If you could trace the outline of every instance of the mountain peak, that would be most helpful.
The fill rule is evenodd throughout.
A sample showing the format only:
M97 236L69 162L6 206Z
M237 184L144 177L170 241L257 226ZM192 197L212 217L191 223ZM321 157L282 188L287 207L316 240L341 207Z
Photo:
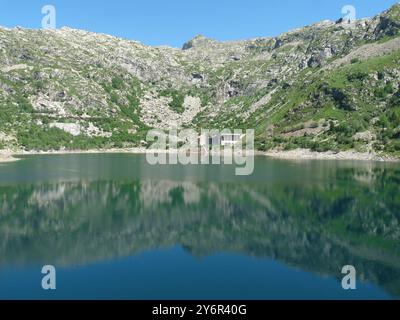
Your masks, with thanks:
M196 47L200 47L211 43L215 43L217 41L208 38L203 35L199 34L200 35L197 35L192 39L188 41L185 43L184 44L182 48L183 50L187 50Z

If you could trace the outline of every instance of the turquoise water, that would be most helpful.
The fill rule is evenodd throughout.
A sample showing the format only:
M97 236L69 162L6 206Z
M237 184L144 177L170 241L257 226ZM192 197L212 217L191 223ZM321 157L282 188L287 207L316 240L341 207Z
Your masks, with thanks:
M64 155L25 156L22 161L0 165L0 298L5 299L324 299L400 299L400 164L342 161L283 161L256 157L254 175L237 178L234 166L149 166L143 155L114 154ZM57 272L57 289L51 292L41 289L42 265L55 265ZM344 265L353 265L357 271L357 290L344 291L341 286L341 270Z

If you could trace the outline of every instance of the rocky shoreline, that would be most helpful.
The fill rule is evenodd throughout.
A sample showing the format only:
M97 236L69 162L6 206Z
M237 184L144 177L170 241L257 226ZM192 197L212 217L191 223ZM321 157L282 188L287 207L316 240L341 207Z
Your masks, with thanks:
M13 162L21 160L19 159L14 157L10 154L4 154L0 153L0 163L8 163Z
M255 150L254 155L287 160L351 160L364 161L399 162L400 158L372 153L361 153L353 150L347 151L342 151L337 153L330 151L321 153L312 151L307 149L297 149L288 151L273 150L268 152L256 151ZM52 155L75 154L105 154L116 153L139 154L144 154L147 152L170 153L178 153L180 150L151 150L143 148L124 148L120 149L104 149L82 150L62 150L40 151L8 151L4 152L0 151L0 163L19 161L18 156L29 155Z
M297 150L283 151L270 151L265 153L266 156L274 158L293 160L346 160L369 161L376 161L395 162L399 162L400 158L393 157L384 155L379 155L375 153L361 153L353 150L347 151L343 151L336 153L332 151L324 152L314 152L310 150L306 149L295 149Z

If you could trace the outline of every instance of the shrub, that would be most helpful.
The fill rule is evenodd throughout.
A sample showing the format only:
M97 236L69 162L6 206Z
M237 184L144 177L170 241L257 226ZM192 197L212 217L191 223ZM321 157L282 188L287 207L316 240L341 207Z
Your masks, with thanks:
M24 112L29 113L33 113L34 111L34 109L32 105L29 101L29 100L22 96L23 95L18 95L16 99L16 102L21 110Z
M56 128L42 128L38 126L34 125L29 128L28 130L18 133L17 137L19 143L27 149L30 150L36 149L41 150L48 150L53 149L57 150L64 146L68 147L74 136L60 129Z
M122 78L120 77L114 77L112 80L112 88L117 89L115 90L119 90L123 88L124 86L124 82Z
M393 144L393 149L396 151L400 151L400 141L398 140L396 141L394 141Z
M351 82L357 81L361 81L365 80L368 76L369 75L365 72L359 71L355 71L347 75L347 79Z
M326 152L331 150L334 148L327 142L312 142L311 144L311 148L309 148L313 151L320 152Z
M400 126L400 107L398 107L393 110L392 109L390 116L389 114L389 119L391 123L392 127L396 127Z
M183 103L184 105L184 96L180 94L173 96L173 98L172 102L169 103L169 107L170 106L172 110L176 111L178 113L183 113L185 109L184 108Z
M393 86L391 82L388 82L384 87L380 87L375 89L374 91L374 95L378 98L382 99L387 97L387 95L392 94L393 94L394 90Z
M391 98L388 102L387 106L391 108L400 107L400 90L396 92Z
M386 93L384 89L382 88L376 88L374 91L374 96L380 99L381 99L385 98L387 94Z
M184 103L185 95L181 93L176 90L171 89L167 89L160 92L160 96L167 97L171 97L172 101L169 103L169 107L173 110L178 113L182 113L185 111L184 107Z
M333 87L330 91L331 96L333 97L334 101L338 108L343 110L350 111L354 111L355 109L351 104L345 92L340 89L334 88Z
M114 104L118 104L119 100L118 95L116 93L112 92L110 95L110 101Z
M388 94L393 94L394 92L394 88L392 83L390 82L389 82L385 85L384 90L384 92Z
M302 123L292 126L289 127L284 129L282 132L285 133L295 132L301 130L305 128L305 127L304 123Z

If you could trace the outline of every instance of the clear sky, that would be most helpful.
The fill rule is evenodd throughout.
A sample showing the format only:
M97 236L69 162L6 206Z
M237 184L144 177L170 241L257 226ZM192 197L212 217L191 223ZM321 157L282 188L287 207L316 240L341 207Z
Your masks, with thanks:
M356 8L357 18L373 16L395 4L399 0L144 0L50 0L46 1L34 0L0 0L0 25L8 27L19 26L30 28L40 28L42 19L41 8L47 4L55 5L57 12L57 27L67 26L75 28L114 35L152 45L166 45L181 47L183 43L199 34L219 40L225 40L244 39L278 35L289 30L326 19L335 20L342 16L341 10L344 5L352 5Z

